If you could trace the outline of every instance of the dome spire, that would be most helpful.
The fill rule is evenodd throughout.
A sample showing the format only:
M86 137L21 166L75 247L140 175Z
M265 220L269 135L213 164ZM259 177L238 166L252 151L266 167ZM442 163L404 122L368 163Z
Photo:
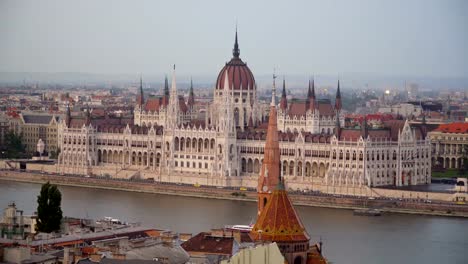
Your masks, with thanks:
M235 40L233 52L233 57L235 58L239 58L240 52L238 42L237 30L237 26L236 24L235 39Z

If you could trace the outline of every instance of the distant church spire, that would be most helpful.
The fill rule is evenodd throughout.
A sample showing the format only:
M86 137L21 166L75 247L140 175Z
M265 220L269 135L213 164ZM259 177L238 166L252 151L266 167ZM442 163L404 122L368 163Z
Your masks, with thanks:
M339 111L342 109L341 93L340 90L340 81L338 80L336 96L335 103L335 109Z
M193 89L193 81L191 77L190 84L190 88L189 92L188 103L187 103L190 108L192 108L195 102L194 94Z
M274 70L273 76L273 80L272 93L271 106L276 106L276 79L277 77Z
M287 108L287 99L286 88L285 79L283 76L283 86L282 93L280 101L280 107L284 112Z
M140 74L140 80L139 95L137 97L137 102L140 107L141 109L141 107L144 103L143 85L142 82L142 77Z
M233 52L233 57L238 58L239 58L240 52L239 46L238 44L237 27L236 25L235 38L235 40Z

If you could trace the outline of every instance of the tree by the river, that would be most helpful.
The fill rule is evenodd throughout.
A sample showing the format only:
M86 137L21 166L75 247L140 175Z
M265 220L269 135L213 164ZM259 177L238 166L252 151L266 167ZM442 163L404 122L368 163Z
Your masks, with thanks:
M2 150L1 154L2 158L10 158L14 159L17 158L21 158L25 156L25 146L22 142L22 134L18 135L11 131L9 131L5 136L5 146L4 150Z
M37 209L38 218L37 221L37 231L42 232L49 233L60 230L61 221L63 217L61 207L61 193L55 184L54 186L48 182L42 185L40 193L37 199L38 206Z

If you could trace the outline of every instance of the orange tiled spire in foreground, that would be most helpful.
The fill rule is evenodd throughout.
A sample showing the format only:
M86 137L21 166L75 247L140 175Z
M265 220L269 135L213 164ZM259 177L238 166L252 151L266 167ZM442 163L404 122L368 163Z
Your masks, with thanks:
M250 234L253 241L258 242L268 241L276 242L288 263L305 263L309 249L309 242L310 238L295 210L288 196L281 178L280 171L280 156L277 125L277 114L275 100L275 82L273 82L272 102L270 107L270 111L263 163L258 181L258 218Z
M250 234L251 238L255 241L291 242L305 242L308 244L310 238L295 210L289 198L282 182L280 182L276 188L271 194L268 202L258 218ZM304 249L305 252L308 249Z
M266 141L264 152L264 158L258 180L257 193L258 191L258 209L257 216L260 216L262 210L268 202L270 195L279 183L280 173L280 153L278 137L277 120L277 113L275 99L276 99L275 82L273 81L272 101L270 107L268 126ZM273 75L274 81L276 76Z

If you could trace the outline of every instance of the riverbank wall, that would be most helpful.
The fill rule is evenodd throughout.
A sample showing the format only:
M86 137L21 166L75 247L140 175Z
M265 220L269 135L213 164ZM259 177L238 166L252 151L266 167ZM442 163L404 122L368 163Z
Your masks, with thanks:
M15 171L6 171L0 171L0 180L36 183L42 184L48 181L54 184L65 186L70 186L123 191L127 191L171 195L213 199L235 200L239 201L256 202L257 198L256 192L252 191L242 191L234 189L219 188L213 187L199 187L187 185L166 184L144 181L146 182L117 180L101 178L89 178L77 176L67 176ZM366 197L344 197L339 195L313 194L299 194L291 193L290 197L294 205L346 209L378 208L384 212L447 216L468 217L468 206L445 202L441 202L425 203L413 201L401 201L397 199L369 199Z
M425 191L418 191L406 189L395 189L376 187L371 188L367 186L333 186L324 184L319 181L304 181L300 179L287 177L285 180L285 184L288 191L313 191L333 195L353 196L382 198L395 199L422 199L432 201L443 201L447 202L460 201L468 201L468 193L441 192ZM88 174L98 177L106 175L113 179L124 180L128 180L133 177L141 179L152 179L158 182L170 182L174 184L195 185L212 186L213 188L217 186L227 186L256 188L257 184L257 177L252 176L240 177L232 177L232 181L228 184L220 182L218 178L194 173L193 175L182 174L175 172L169 175L161 175L156 171L121 169L117 167L107 166L97 166L90 169L94 172ZM35 173L42 173L52 175L80 175L73 173L61 173L57 164L28 164L26 172ZM0 160L0 168L8 168L4 160ZM19 166L18 162L10 162L18 172Z

